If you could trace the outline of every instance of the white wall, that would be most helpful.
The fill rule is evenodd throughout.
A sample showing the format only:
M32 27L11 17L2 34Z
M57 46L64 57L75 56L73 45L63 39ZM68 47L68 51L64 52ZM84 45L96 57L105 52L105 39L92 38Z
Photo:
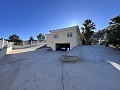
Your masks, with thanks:
M1 41L0 39L0 59L1 61L2 57L9 53L12 49L12 42L5 41L3 38Z
M0 50L0 59L1 61L2 57L6 55L6 54L10 54L8 53L12 50L12 46L10 47L4 48Z
M8 47L6 53L7 54L9 54L10 51L12 51L12 46L10 47Z
M4 55L6 55L7 48L0 50L0 61Z

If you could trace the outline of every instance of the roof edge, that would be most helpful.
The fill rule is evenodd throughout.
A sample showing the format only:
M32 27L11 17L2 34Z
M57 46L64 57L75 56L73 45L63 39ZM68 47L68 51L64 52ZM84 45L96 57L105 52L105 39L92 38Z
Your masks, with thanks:
M49 32L53 32L65 30L73 28L79 28L79 26L77 25L75 26L73 26L65 28L58 29L54 30L50 30Z

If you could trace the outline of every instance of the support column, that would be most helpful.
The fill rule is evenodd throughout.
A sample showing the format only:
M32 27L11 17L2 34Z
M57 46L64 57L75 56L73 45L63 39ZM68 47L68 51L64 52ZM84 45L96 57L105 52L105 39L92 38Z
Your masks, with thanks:
M23 47L25 44L24 40L22 43Z
M4 39L2 39L2 43L1 47L3 50L4 44Z

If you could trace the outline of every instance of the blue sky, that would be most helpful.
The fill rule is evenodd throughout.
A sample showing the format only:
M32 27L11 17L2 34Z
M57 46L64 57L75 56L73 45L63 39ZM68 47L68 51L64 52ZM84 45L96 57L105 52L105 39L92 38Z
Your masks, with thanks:
M40 33L46 34L50 32L48 31L51 30L72 26L77 25L78 25L81 27L83 22L88 18L95 22L97 30L102 29L108 26L108 21L109 23L110 19L118 15L120 15L120 1L118 0L0 0L0 37L3 38L8 38L11 34L15 34L19 35L21 39L25 40L29 39L30 36L33 36L36 40L36 35Z

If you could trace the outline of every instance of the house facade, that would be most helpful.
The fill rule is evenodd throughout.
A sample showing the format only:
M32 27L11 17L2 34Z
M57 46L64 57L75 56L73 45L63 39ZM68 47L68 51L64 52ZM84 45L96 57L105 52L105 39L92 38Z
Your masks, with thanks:
M46 38L47 47L50 47L54 50L52 51L66 50L71 49L78 45L81 45L81 41L80 34L79 26L75 26L71 27L61 29L48 31L50 32L50 34L46 34L47 40Z

